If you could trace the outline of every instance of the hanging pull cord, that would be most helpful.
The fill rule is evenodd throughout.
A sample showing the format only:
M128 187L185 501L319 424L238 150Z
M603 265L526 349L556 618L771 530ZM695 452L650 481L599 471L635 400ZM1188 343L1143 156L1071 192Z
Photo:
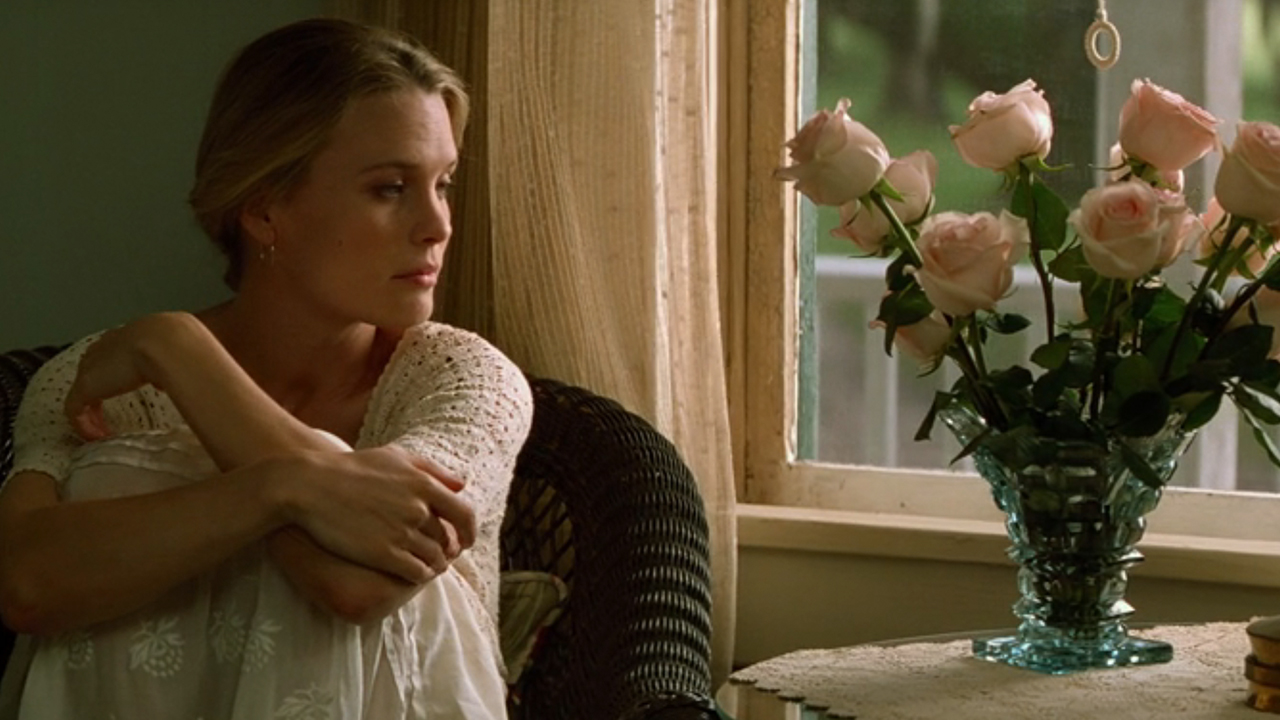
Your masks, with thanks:
M1107 19L1106 0L1098 0L1098 8L1095 21L1087 29L1084 42L1086 55L1091 63L1100 70L1105 70L1113 66L1119 58L1121 46L1120 36L1116 27ZM1108 54L1104 55L1099 51L1099 42L1102 36L1107 36L1109 40L1110 50Z

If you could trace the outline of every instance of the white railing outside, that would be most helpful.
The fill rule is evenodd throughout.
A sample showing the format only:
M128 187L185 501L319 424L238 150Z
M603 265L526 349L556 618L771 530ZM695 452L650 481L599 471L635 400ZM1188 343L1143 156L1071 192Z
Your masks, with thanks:
M883 348L883 331L869 328L884 292L885 260L820 256L816 259L817 307L815 322L818 370L816 459L821 461L890 467L945 468L961 448L939 422L929 442L915 442L913 437L937 390L951 386L959 373L950 362L932 376L920 377L916 362L897 353L886 357ZM1243 433L1228 400L1217 417L1199 433L1174 478L1173 485L1228 490L1280 491L1280 476L1245 429ZM1020 266L1015 271L1015 292L1001 304L1001 310L1031 317L1034 326L1012 337L998 338L987 354L990 366L1001 367L1023 361L1044 332L1041 294L1032 268ZM1076 286L1062 283L1054 291L1060 316L1078 306ZM956 470L972 470L966 460Z

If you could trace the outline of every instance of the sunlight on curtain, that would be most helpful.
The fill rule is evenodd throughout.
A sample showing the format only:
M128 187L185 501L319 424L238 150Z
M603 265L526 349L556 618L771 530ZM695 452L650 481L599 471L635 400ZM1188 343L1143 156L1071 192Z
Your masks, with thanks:
M736 530L734 488L716 276L715 117L715 4L709 0L597 0L517 0L410 2L391 0L341 0L340 14L411 31L460 72L475 95L476 111L466 139L450 255L439 303L439 318L481 332L528 372L586 386L645 416L676 444L700 483L712 531L714 683L725 680L732 656L736 582Z

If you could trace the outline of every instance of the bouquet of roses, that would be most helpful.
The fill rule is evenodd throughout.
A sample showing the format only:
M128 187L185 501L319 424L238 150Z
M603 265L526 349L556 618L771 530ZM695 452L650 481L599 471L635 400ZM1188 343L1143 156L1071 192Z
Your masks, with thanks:
M848 99L813 116L787 144L793 163L776 171L816 204L840 207L841 225L831 233L847 238L870 255L891 259L876 324L884 328L887 353L895 346L921 360L930 372L948 359L962 371L956 385L936 397L916 437L927 438L939 411L958 405L979 414L986 429L966 444L961 457L981 447L1015 471L1037 462L1036 440L1082 441L1105 447L1117 438L1146 438L1171 430L1190 433L1210 420L1229 396L1273 462L1280 466L1280 451L1263 428L1280 422L1280 279L1280 262L1270 262L1280 225L1280 127L1265 122L1240 122L1230 148L1222 146L1215 117L1177 94L1144 80L1135 81L1120 114L1118 137L1105 183L1086 192L1073 210L1043 181L1054 129L1051 107L1030 79L1002 95L988 92L971 101L968 120L949 131L963 161L1004 175L1010 206L1000 214L931 213L937 161L925 150L894 159L876 134L848 116ZM1025 259L1034 268L1043 297L1045 327L1035 330L1027 317L1000 311L1000 302L1011 290L1014 265ZM1224 154L1206 214L1196 215L1183 195L1183 169L1211 152ZM984 348L992 334L1041 333L1027 365L988 367ZM1161 274L1187 250L1201 270L1195 281L1171 282ZM1137 453L1125 452L1123 461L1138 478L1155 485L1163 481ZM1055 284L1078 285L1079 301L1069 308L1054 307Z

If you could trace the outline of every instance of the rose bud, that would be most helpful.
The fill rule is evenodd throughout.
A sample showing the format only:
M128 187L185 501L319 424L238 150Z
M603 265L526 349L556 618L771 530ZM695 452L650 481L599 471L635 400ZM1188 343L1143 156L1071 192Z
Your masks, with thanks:
M775 178L796 181L796 189L818 205L838 206L865 196L880 180L890 162L890 156L882 141L862 124L851 119L845 114L850 100L842 98L833 113L824 109L808 120L795 137L787 142L793 164L776 170Z
M1242 122L1237 125L1237 135L1231 147L1225 154L1215 182L1215 195L1222 208L1233 215L1254 220L1267 226L1280 220L1280 127L1266 122Z
M1053 132L1053 125L1049 105L1032 80L1027 80L1002 95L987 91L969 103L969 119L961 126L952 125L949 129L953 142L964 161L972 166L994 170L1003 170L1019 162L1021 158L1033 155L1043 159L1049 153Z
M1140 160L1164 172L1173 172L1184 168L1202 157L1217 145L1217 136L1215 127L1219 120L1208 112L1179 95L1146 80L1135 80L1131 86L1131 94L1122 107L1120 115L1119 142L1125 154L1130 158Z

